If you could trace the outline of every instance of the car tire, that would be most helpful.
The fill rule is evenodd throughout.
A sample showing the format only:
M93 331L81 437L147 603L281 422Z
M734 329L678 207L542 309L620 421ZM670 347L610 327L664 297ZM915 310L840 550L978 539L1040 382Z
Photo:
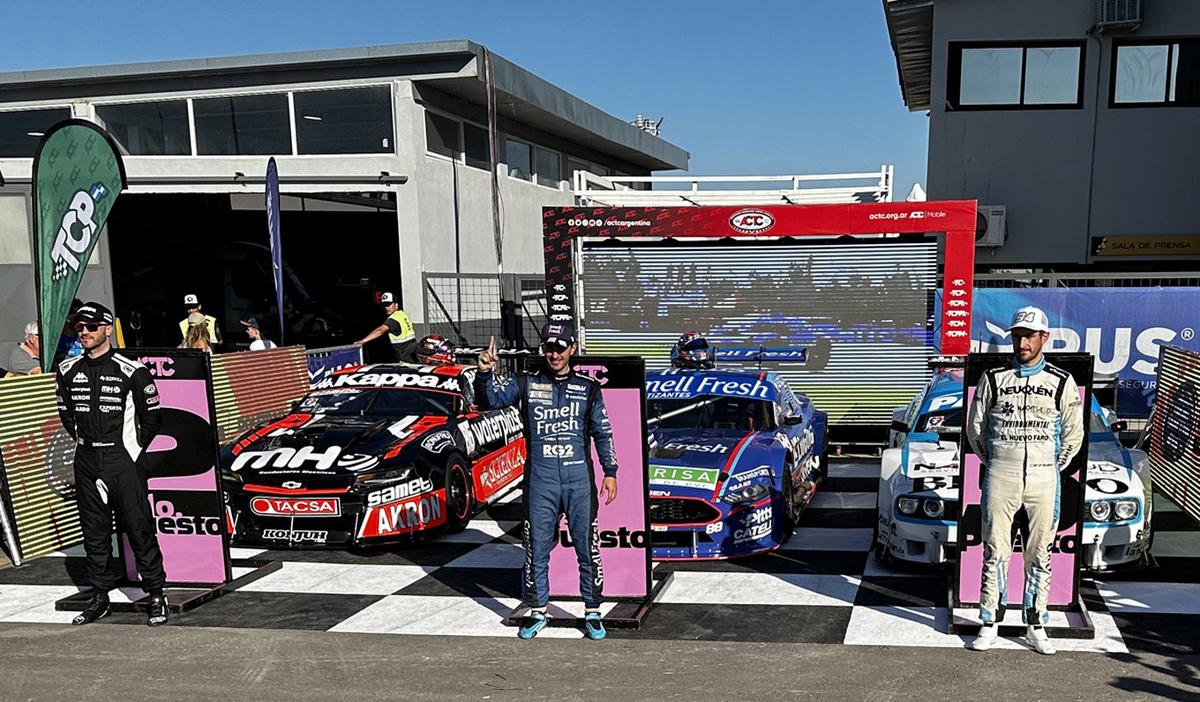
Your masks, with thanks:
M474 499L466 461L461 456L453 455L447 461L445 469L445 486L447 521L447 533L455 533L463 531L469 523L474 511Z
M783 479L782 509L783 513L783 532L780 542L785 543L791 538L797 525L796 503L790 468L785 465Z

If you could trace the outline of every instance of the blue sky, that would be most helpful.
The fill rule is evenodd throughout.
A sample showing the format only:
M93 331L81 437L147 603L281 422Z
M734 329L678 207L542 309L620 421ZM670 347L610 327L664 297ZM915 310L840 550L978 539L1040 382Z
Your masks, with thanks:
M626 1L493 2L440 0L375 2L254 1L157 2L114 0L103 3L7 3L0 47L0 71L175 59L464 38L474 40L610 113L630 121L637 114L665 118L662 136L692 153L691 174L781 174L875 170L884 162L896 165L897 197L902 199L913 182L925 182L928 119L921 113L910 113L903 107L880 0Z

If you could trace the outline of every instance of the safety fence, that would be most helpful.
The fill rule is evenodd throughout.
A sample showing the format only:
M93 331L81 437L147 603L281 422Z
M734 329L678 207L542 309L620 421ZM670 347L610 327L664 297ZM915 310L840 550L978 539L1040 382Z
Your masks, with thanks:
M460 273L442 273L424 272L422 276L424 320L428 333L441 335L463 347L484 347L493 336L501 347L520 348L536 345L538 332L547 315L544 281L542 276L514 274Z
M57 417L53 374L0 379L0 507L0 534L15 565L82 542L75 499L73 469L74 443ZM309 390L310 365L304 347L296 346L269 350L218 355L212 358L212 379L219 438L223 444L261 421L287 413L294 402ZM345 348L314 350L319 364L323 364ZM140 349L123 352L139 358L146 354Z

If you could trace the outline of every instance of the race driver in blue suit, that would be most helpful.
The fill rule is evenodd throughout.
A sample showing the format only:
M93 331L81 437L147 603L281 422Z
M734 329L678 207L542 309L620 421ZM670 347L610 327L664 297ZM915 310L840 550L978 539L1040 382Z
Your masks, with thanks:
M528 453L524 489L526 512L523 537L525 556L523 572L525 599L531 610L518 631L519 638L530 639L548 625L549 557L557 538L560 515L566 514L569 534L575 548L580 572L580 590L585 606L584 632L592 640L604 639L605 631L599 609L603 584L603 572L600 559L597 516L600 496L609 504L617 497L617 466L611 427L597 381L572 372L568 361L576 350L574 331L570 324L547 323L541 331L542 349L547 369L534 373L522 373L513 378L493 375L496 358L494 337L477 361L477 396L485 396L491 409L519 405L523 415ZM594 443L604 475L598 496L588 439Z

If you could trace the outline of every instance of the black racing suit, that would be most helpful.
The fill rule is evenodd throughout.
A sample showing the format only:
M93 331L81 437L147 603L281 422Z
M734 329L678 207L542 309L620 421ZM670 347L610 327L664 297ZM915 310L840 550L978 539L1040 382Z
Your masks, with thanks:
M58 367L57 386L58 411L65 429L77 442L74 463L75 484L90 584L99 591L111 590L119 579L112 562L111 539L114 514L120 529L128 536L145 591L162 590L166 579L147 492L147 477L140 456L161 427L159 396L150 372L142 365L111 350L97 358L82 356L65 359Z

